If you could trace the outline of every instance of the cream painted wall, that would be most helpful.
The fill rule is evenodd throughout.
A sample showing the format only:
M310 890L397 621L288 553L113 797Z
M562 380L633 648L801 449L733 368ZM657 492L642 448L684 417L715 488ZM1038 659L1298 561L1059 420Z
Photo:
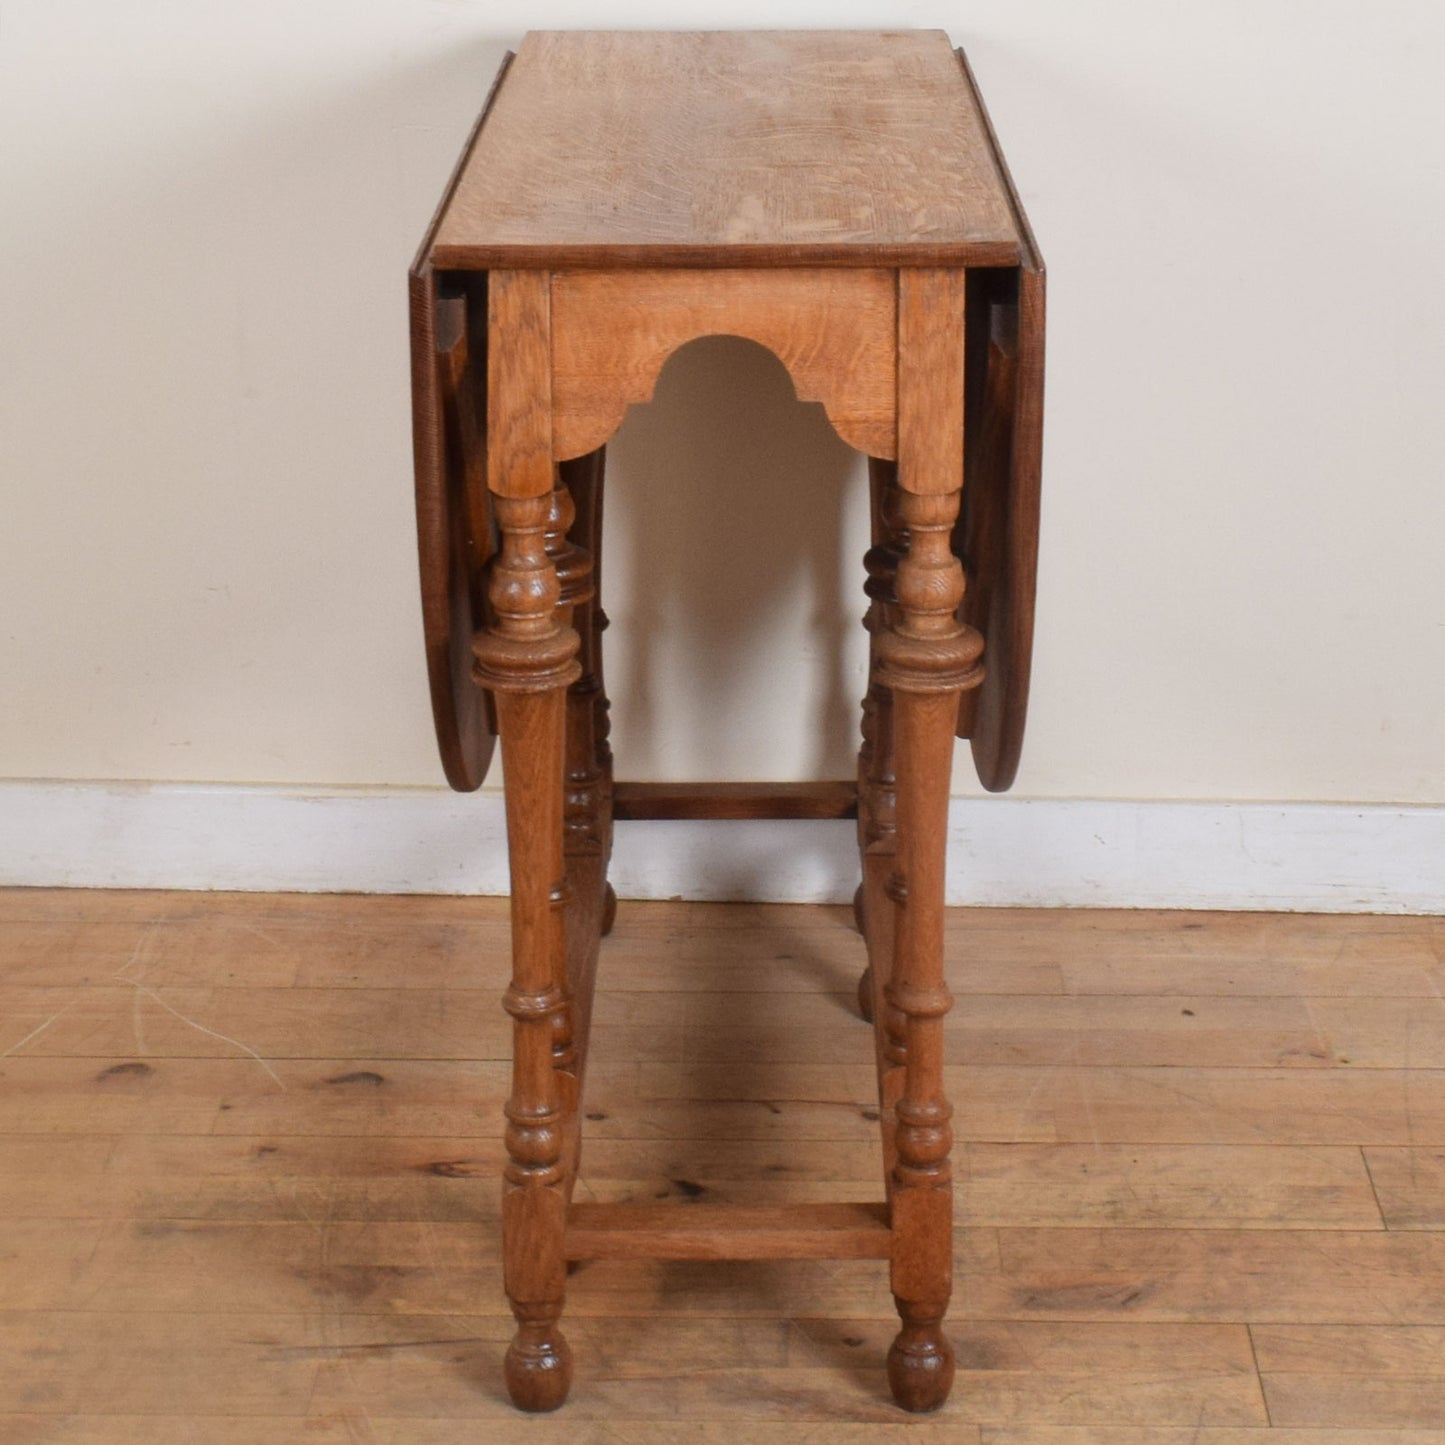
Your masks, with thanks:
M942 26L969 49L1050 263L1052 304L1045 521L1035 702L1019 791L1031 796L1445 802L1445 406L1445 292L1437 257L1445 220L1445 12L1431 0L1383 0L1368 13L1338 0L980 0L973 4L735 3L685 12L655 2L483 4L470 0L186 0L11 0L0 12L0 683L0 777L437 784L420 653L410 505L403 272L500 54L528 27L634 25ZM792 408L779 366L738 342L713 340L674 358L652 409L633 413L614 447L606 563L617 751L630 775L802 776L846 770L860 685L859 470L811 408Z

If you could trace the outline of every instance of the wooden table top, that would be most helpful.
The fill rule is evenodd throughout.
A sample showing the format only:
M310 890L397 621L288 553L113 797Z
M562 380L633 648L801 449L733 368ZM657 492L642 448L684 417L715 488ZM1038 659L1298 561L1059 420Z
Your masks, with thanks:
M439 220L432 260L442 268L693 265L855 264L1014 265L1027 245L983 109L966 68L943 32L532 32L503 74Z

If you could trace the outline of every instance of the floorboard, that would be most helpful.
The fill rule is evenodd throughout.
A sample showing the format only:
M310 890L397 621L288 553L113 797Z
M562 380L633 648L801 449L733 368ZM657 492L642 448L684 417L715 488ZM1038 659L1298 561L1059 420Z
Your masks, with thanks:
M0 893L0 1430L6 1445L288 1445L297 1440L423 1445L500 1441L967 1445L1445 1445L1445 923L1438 919L1092 911L956 910L949 914L948 1083L955 1106L957 1389L939 1417L905 1422L889 1403L881 1364L895 1315L878 1261L585 1262L571 1275L567 1316L578 1380L564 1417L523 1421L504 1402L498 1369L512 1326L500 1285L497 1178L510 1037L498 1000L508 974L506 904L487 899L13 890ZM870 1036L852 1012L862 947L844 908L625 903L602 957L578 1201L766 1206L874 1200L882 1196Z

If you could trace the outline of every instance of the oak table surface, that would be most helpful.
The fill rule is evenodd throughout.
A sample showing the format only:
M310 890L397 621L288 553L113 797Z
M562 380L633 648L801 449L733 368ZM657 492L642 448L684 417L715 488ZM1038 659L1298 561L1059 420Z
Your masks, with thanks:
M510 65L435 237L438 267L705 264L724 258L729 265L792 263L1016 265L1023 244L1005 181L993 159L985 117L944 32L808 32L551 32L528 34Z

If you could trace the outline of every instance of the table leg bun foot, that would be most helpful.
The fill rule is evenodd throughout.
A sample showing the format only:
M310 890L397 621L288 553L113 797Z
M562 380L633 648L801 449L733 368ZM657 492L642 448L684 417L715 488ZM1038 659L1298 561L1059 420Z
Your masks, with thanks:
M554 1323L521 1326L508 1350L504 1364L504 1377L509 1396L515 1407L526 1412L541 1413L556 1410L566 1401L572 1378L573 1361L570 1347Z
M859 1012L862 1018L871 1024L874 1020L874 980L871 964L860 976L857 993Z
M617 910L617 896L611 884L607 882L604 886L600 930L603 937L608 936L612 932L615 922Z
M887 1359L887 1371L890 1388L896 1403L906 1411L918 1413L936 1410L947 1401L956 1372L954 1352L938 1321L911 1324L905 1319L903 1327L890 1348Z

